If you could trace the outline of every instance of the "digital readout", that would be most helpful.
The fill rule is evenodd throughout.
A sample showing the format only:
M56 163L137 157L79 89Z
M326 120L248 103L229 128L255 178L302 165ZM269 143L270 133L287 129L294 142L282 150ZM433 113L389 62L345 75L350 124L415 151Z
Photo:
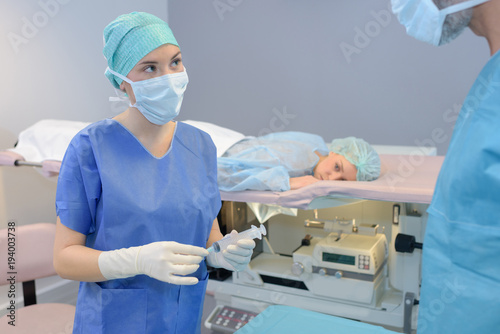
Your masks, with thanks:
M322 257L323 261L328 262L336 263L350 265L355 265L355 258L354 256L350 256L332 253L328 253L324 252L323 253Z

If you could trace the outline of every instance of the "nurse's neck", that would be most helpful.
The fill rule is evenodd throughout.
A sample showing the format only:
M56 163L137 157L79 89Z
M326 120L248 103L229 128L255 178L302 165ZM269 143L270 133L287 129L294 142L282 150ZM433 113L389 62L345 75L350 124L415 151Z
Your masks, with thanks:
M162 157L167 152L170 147L174 132L175 132L176 122L171 121L163 125L157 125L150 122L146 119L138 109L131 107L129 107L126 111L112 118L119 122L133 134L150 153L157 157Z

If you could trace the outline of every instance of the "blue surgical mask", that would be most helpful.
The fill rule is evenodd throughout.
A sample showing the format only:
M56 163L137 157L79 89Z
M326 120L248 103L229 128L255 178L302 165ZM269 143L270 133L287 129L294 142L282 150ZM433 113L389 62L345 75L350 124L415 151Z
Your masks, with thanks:
M135 82L108 68L107 71L127 82L131 85L136 101L134 105L130 104L130 106L138 109L146 118L150 122L157 125L162 125L167 123L179 115L184 93L188 83L188 77L185 67L183 72L165 75L145 80Z
M438 46L441 40L444 21L447 15L471 8L489 0L473 0L465 1L439 10L433 0L392 0L392 10L397 17L400 23L404 25L408 34L416 39Z

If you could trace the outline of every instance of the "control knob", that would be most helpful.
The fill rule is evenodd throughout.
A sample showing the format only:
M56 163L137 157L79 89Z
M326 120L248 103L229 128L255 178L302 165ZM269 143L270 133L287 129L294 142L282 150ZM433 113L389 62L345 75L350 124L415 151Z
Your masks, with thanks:
M294 262L292 266L291 270L294 275L299 276L304 272L304 266L299 262Z

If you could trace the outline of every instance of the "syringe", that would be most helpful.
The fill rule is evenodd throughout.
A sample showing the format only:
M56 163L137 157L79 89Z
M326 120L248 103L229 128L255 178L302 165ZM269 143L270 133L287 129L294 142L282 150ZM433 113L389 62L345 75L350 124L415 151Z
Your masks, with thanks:
M265 226L261 224L259 228L253 225L248 229L235 235L229 234L222 239L213 243L211 247L207 248L208 252L219 252L225 249L229 246L237 243L238 240L245 239L256 239L254 238L262 239L262 235L266 235L266 231Z

